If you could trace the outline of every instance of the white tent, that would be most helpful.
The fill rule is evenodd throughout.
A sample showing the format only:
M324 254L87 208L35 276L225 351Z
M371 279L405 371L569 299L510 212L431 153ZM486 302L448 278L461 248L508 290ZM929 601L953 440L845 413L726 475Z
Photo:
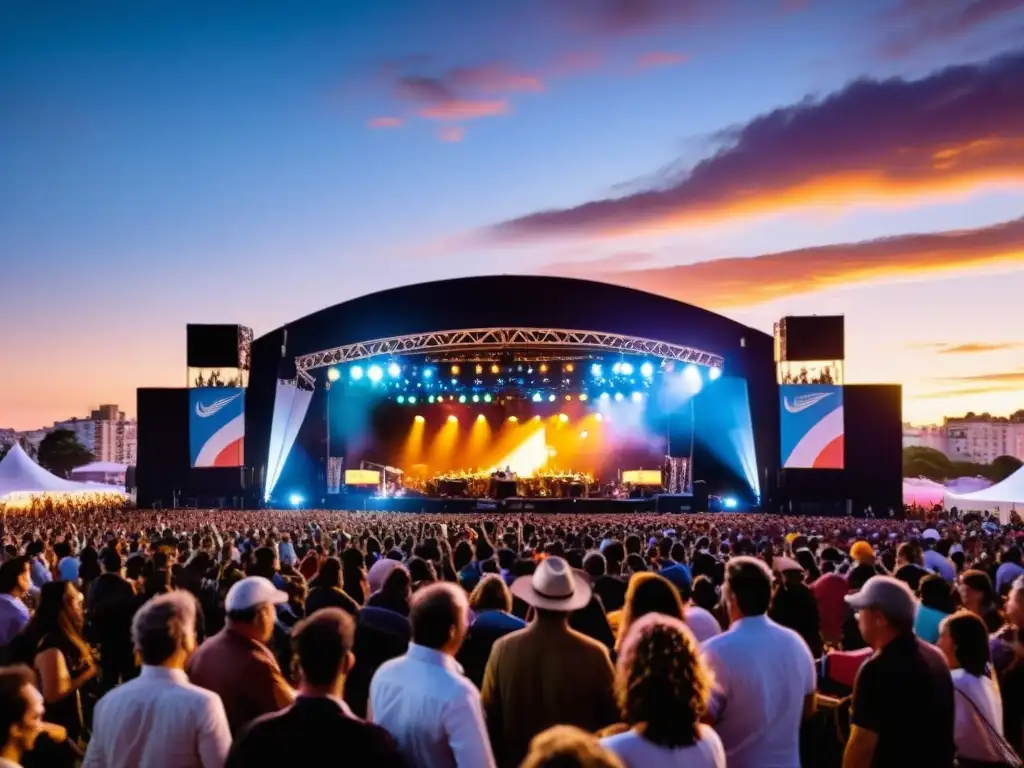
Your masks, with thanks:
M15 496L28 496L48 494L70 494L79 493L118 492L114 488L93 483L77 482L60 478L44 469L32 460L19 445L15 444L0 462L0 500L5 500Z
M104 474L125 474L127 470L127 465L114 462L93 462L71 470L72 475Z
M945 507L955 506L959 509L970 511L981 510L998 511L1001 523L1008 524L1011 510L1018 509L1024 512L1024 466L999 483L977 491L959 494L947 493L945 499Z

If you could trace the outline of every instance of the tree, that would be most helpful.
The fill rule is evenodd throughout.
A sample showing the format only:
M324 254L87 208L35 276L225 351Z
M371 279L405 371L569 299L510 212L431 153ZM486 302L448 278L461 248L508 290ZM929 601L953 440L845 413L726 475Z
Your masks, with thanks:
M41 466L61 477L67 477L71 470L94 461L93 454L80 444L72 431L64 429L55 429L46 436L39 445L38 460Z
M994 459L991 465L987 468L986 475L989 479L996 483L1000 482L1020 469L1024 464L1021 460L1015 457L1007 455L1003 455Z
M925 477L937 482L942 482L952 474L952 463L946 455L934 449L918 446L903 448L903 477Z

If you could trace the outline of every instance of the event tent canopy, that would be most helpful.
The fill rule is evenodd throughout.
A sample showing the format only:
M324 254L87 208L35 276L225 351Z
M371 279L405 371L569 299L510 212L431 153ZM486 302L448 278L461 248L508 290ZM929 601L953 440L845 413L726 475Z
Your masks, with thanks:
M1024 466L1013 474L998 483L987 488L969 493L956 494L948 493L945 499L945 506L950 507L955 506L960 509L969 511L978 510L998 511L1002 524L1008 524L1010 511L1018 507L1024 510Z
M105 474L125 474L127 470L127 465L114 462L93 462L76 468L71 471L70 475Z
M20 445L15 444L0 462L0 500L15 495L61 494L108 492L117 492L112 487L99 484L72 481L61 478L47 471L30 458Z

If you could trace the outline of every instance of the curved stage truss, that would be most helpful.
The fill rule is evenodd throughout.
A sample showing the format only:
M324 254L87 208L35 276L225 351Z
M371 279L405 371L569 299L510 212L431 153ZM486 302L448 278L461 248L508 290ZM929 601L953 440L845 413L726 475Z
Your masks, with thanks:
M593 331L545 328L497 327L441 331L390 337L354 343L296 357L296 369L300 376L307 381L313 379L309 372L321 368L375 357L432 352L487 350L502 350L516 347L607 350L642 355L722 369L725 361L721 356L692 347L627 335Z

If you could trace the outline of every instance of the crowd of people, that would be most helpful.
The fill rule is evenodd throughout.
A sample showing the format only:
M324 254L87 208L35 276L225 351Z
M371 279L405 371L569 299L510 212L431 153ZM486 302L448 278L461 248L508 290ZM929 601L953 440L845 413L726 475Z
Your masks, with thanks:
M747 514L637 515L442 515L308 511L141 510L89 508L5 515L0 536L0 766L107 767L278 766L294 759L327 764L410 767L785 768L800 766L1019 766L1024 722L1024 599L1023 528L980 515L933 514L925 521L864 520Z

